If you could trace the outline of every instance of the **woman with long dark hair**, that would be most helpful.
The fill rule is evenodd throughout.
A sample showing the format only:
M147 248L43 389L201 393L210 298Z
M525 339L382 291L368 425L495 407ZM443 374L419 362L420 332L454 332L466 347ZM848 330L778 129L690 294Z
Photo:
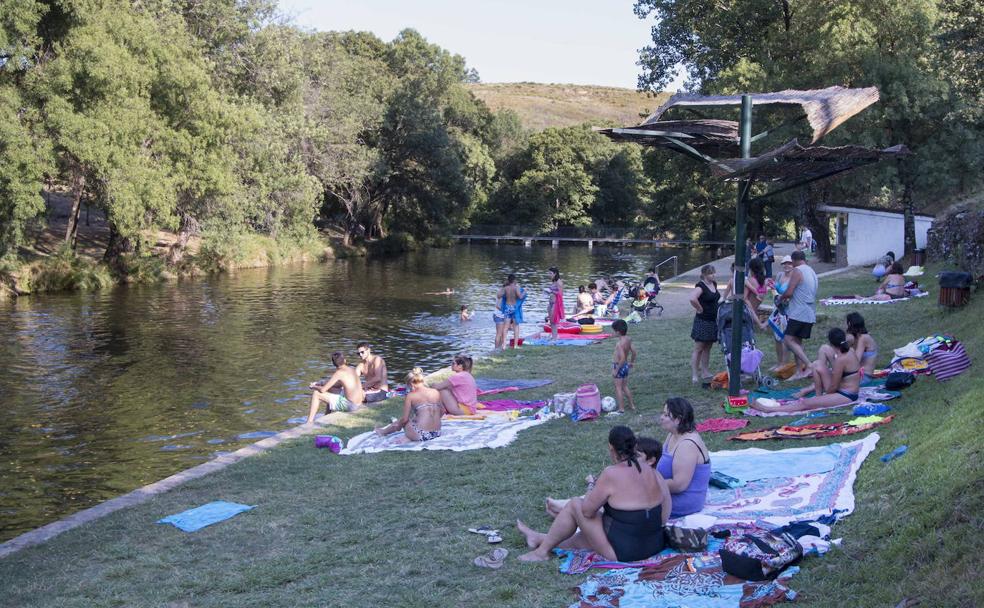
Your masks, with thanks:
M522 561L546 561L555 547L590 549L610 560L625 561L637 561L659 553L663 548L663 527L669 516L669 508L664 508L668 498L650 467L640 464L635 435L627 426L616 426L609 431L608 450L613 464L605 468L585 497L572 498L561 510L546 533L537 532L518 520L517 527L525 537L530 551L518 558Z
M551 273L551 285L544 290L548 295L547 321L551 328L551 335L553 340L556 340L558 332L557 326L565 317L563 298L563 291L564 287L558 267L551 267L547 270Z

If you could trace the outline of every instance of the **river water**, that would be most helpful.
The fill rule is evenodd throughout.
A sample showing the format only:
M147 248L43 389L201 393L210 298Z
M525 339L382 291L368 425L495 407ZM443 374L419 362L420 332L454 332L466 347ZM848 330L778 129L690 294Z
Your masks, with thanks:
M328 373L332 351L342 350L356 363L355 343L367 339L387 361L392 382L417 365L430 372L448 365L451 354L465 351L477 356L491 350L494 328L491 318L494 295L506 274L512 272L528 290L525 334L533 333L546 308L547 266L558 265L568 287L566 303L572 305L577 286L599 276L637 279L655 262L679 254L681 272L711 259L708 251L679 249L630 249L501 245L460 245L450 249L424 251L384 260L357 259L255 270L151 286L129 286L95 292L31 296L0 306L0 541L164 477L304 421L309 395L306 385ZM478 313L470 323L457 321L462 303ZM454 295L424 295L452 288Z

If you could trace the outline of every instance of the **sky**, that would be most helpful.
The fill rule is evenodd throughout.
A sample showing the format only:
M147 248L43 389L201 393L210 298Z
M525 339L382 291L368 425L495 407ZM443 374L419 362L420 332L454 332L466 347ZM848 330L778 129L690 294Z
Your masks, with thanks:
M360 30L372 32L385 41L391 41L403 28L414 28L431 42L465 58L468 66L477 69L483 82L521 82L588 84L636 89L638 50L649 42L653 17L642 20L635 16L631 0L280 0L281 9L303 28L324 31Z

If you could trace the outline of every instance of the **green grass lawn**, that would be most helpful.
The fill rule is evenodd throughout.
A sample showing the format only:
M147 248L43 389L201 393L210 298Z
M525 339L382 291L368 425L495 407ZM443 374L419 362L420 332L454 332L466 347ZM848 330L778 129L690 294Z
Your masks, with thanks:
M579 423L558 420L524 431L508 448L462 452L387 453L344 457L314 449L310 437L249 459L213 475L0 560L0 605L9 606L498 606L567 606L572 600L570 589L585 578L558 574L556 562L529 565L514 560L524 549L512 523L517 516L540 528L549 524L541 506L544 495L567 496L582 492L584 476L606 465L606 434L611 425L624 422L643 433L659 436L654 418L666 396L683 394L695 404L699 419L722 414L723 393L690 387L690 319L659 319L629 328L640 357L630 381L641 415ZM844 545L821 558L808 557L791 583L802 606L894 606L904 598L920 599L923 606L984 606L984 589L978 582L984 477L980 466L982 426L979 412L984 383L979 377L984 340L982 296L957 313L937 310L935 292L929 297L901 304L859 307L880 346L879 364L887 363L893 348L933 332L951 332L963 340L976 365L968 372L944 384L922 377L894 405L896 421L879 429L882 440L860 470L856 486L857 510L834 528ZM568 390L585 381L598 382L603 394L612 394L610 368L612 341L581 348L526 348L483 361L475 373L498 377L552 377L554 385L517 394L528 399ZM257 505L256 509L193 534L153 523L160 517L218 499ZM502 528L511 557L500 571L477 569L470 560L489 549L483 538L466 532L467 527L488 523ZM394 401L377 410L352 416L350 426L333 430L347 438L395 415L399 405ZM822 280L823 294L873 291L874 282L859 272ZM820 308L824 316L808 346L814 352L830 324L839 324L851 307ZM739 448L722 433L704 436L711 450ZM910 452L887 465L876 458L905 443ZM811 445L825 442L788 441L753 445L774 449ZM776 419L754 419L750 428L775 424ZM770 343L762 340L768 366L774 358ZM723 361L717 348L712 360L720 370Z

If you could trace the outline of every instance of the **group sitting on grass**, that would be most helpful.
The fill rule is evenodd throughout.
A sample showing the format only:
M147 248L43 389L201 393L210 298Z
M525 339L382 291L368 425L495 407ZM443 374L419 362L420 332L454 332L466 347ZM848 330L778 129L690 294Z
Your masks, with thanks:
M596 478L589 476L587 494L567 500L546 499L546 511L554 520L547 532L539 532L517 520L517 527L524 536L530 551L518 558L523 561L546 561L554 548L590 549L607 559L628 562L642 560L658 553L663 549L665 524L670 517L679 517L698 512L704 507L710 475L709 452L694 428L693 408L686 399L675 397L667 400L660 422L669 435L662 445L655 439L639 438L626 426L613 426L608 435L608 453L612 463Z
M361 362L354 368L348 365L344 354L339 351L332 353L331 360L336 369L328 379L310 384L312 392L307 423L313 422L323 402L326 406L326 413L355 411L366 404L387 399L389 390L386 363L382 357L372 353L370 345L366 342L359 342L357 349Z

